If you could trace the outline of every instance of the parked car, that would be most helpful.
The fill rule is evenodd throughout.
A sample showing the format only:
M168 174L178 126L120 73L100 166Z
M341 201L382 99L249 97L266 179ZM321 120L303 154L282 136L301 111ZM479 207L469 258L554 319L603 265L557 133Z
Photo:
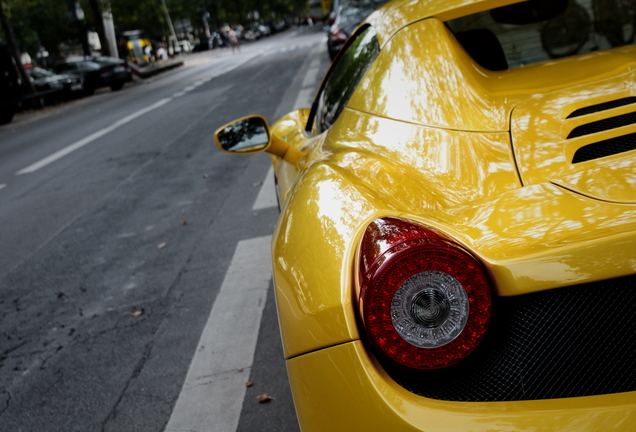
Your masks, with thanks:
M31 67L26 69L38 93L38 97L42 97L49 100L56 101L73 98L84 94L84 79L81 75L73 74L56 74L50 71L37 67Z
M114 91L120 90L127 82L132 80L132 73L125 61L117 58L101 56L93 56L89 57L71 57L59 62L53 64L52 68L57 74L72 73L83 75L84 81L85 94L93 94L96 89L108 86Z
M6 45L0 43L0 124L5 124L11 122L15 113L18 109L23 96L23 91L20 78L17 72L15 64L11 55Z
M247 117L220 128L215 135L218 146L226 152L248 154L264 150L272 154L281 212L272 243L273 277L284 352L296 410L302 431L578 431L636 431L636 100L635 47L629 36L636 10L630 1L599 9L593 0L564 1L468 0L418 1L396 0L373 12L350 38L330 68L311 108L294 111L270 126L261 116Z
M333 23L329 26L327 41L328 52L332 61L349 37L362 21L371 13L380 6L387 2L387 0L342 0L334 3L335 11L333 14Z
M242 39L248 41L252 41L260 39L262 35L260 31L257 26L253 26L253 27L247 29L243 31L242 35Z

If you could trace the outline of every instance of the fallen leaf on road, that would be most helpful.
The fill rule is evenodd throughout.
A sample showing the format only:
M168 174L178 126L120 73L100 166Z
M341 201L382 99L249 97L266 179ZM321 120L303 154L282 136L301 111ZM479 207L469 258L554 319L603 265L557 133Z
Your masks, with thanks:
M253 183L253 187L257 187L262 185L262 182L258 181L260 182L257 182Z
M250 387L254 385L254 383L250 381L251 382L246 382L245 385L246 387Z
M180 222L180 225L183 226L187 225L187 221L185 220L184 220Z
M271 396L266 394L263 394L256 397L256 398L259 403L266 403L270 401L275 399L275 398Z
M136 317L140 316L144 314L145 310L143 308L130 312L130 314L131 316Z
M159 248L157 249L162 249L166 247L166 243L164 242L162 243L157 246Z
M209 178L209 174L203 174L203 178L205 179Z

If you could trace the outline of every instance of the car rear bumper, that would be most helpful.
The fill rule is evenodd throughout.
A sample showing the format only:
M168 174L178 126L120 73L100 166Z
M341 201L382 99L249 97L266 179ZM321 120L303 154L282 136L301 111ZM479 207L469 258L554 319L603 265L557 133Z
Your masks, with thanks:
M369 355L360 341L354 341L296 357L286 362L299 421L303 432L369 430L377 432L386 431L514 431L575 431L580 432L603 431L636 431L636 392L563 399L505 402L452 402L429 399L411 393L396 384L382 369L374 358Z

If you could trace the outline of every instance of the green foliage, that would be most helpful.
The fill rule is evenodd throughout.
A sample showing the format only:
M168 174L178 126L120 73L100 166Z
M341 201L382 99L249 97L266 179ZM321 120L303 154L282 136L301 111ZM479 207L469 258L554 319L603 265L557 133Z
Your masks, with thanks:
M153 39L159 39L161 36L169 34L169 30L161 4L161 0L110 0L111 10L115 24L116 31L121 34L125 31L134 30L144 30L146 37Z
M28 52L33 56L41 44L55 57L59 52L58 47L63 43L78 44L81 25L90 30L95 30L94 19L88 0L79 0L85 15L84 22L72 22L69 17L69 6L74 0L1 0L4 6L20 48L24 52ZM219 27L225 24L251 24L250 18L255 10L262 21L283 18L306 11L307 0L165 0L172 22L188 18L195 28L202 32L203 24L202 17L205 11L210 15L209 23L211 28ZM169 35L169 28L161 0L99 0L102 10L112 12L117 35L129 30L143 30L147 38L159 40Z
M23 52L35 53L41 43L53 54L57 52L57 46L61 43L74 38L78 35L80 29L70 23L66 4L57 0L3 0L5 11L11 23L18 45Z

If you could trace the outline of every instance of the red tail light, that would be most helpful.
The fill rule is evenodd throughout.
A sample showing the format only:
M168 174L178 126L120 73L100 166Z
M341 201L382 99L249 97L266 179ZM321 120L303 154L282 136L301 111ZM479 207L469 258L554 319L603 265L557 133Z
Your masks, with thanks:
M344 42L348 39L348 35L343 31L341 29L337 29L335 30L334 30L331 36L333 42Z
M363 324L372 344L390 359L404 366L419 369L433 369L445 367L460 361L473 351L483 339L490 320L492 302L488 278L481 264L459 245L432 231L397 218L381 218L371 223L366 231L361 244L359 305Z

